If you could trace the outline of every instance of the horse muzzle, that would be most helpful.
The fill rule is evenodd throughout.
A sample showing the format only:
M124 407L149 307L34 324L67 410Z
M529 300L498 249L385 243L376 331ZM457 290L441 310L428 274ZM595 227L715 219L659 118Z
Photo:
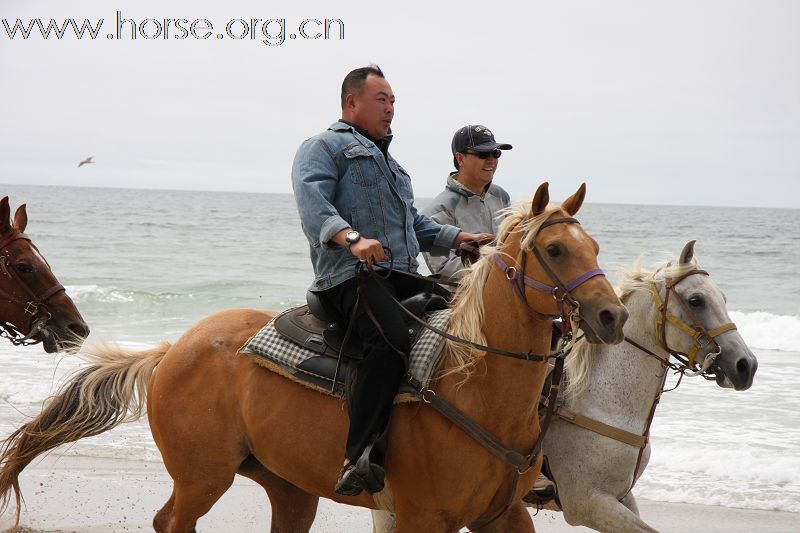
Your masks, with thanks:
M743 391L749 389L752 385L758 366L758 362L754 354L746 347L742 350L736 350L732 349L726 353L724 346L721 353L712 368L714 371L716 381L719 386L725 388L732 388L737 391Z
M81 320L76 320L64 325L51 324L49 320L40 332L40 336L45 352L50 353L64 352L69 353L76 353L80 348L83 342L88 336L90 331L88 325Z
M585 334L588 341L594 344L619 344L624 338L623 327L628 318L628 310L622 305L612 305L606 304L597 311L589 312L586 306L581 309L580 327Z

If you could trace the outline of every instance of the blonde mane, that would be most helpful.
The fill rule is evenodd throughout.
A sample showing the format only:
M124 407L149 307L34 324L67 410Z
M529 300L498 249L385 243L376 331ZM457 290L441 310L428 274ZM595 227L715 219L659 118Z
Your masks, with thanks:
M652 282L660 282L667 278L676 278L698 266L695 258L687 264L673 264L669 262L661 263L652 271L643 270L641 266L641 257L639 257L630 269L620 274L621 281L620 286L614 289L624 305L636 291L649 291L649 287ZM590 384L592 362L596 351L606 345L589 343L585 337L581 337L575 344L565 363L566 385L564 390L566 395L572 397L584 392ZM634 321L636 317L631 316L629 320Z
M561 209L560 205L549 204L542 213L534 217L529 217L532 199L528 199L500 211L498 216L504 217L497 234L495 246L486 246L481 248L481 258L467 269L455 293L448 328L450 334L477 343L485 345L486 339L483 329L485 316L484 312L483 289L490 270L494 263L492 256L497 253L507 255L507 261L516 259L504 252L511 236L521 234L520 249L530 249L541 224L554 213ZM448 359L442 375L464 373L464 382L470 376L479 361L483 359L485 352L464 344L448 341Z

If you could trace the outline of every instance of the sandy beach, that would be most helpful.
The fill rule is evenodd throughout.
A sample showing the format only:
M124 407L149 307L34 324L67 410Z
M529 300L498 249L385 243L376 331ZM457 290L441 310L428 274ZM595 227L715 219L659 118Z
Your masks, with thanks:
M152 531L150 524L153 516L170 495L171 480L160 462L141 462L53 454L28 468L20 479L25 501L20 524L30 531L63 532L129 532ZM799 514L793 513L738 509L712 506L640 501L642 516L659 531L679 533L714 532L767 532L774 533L798 531ZM198 531L211 531L219 533L237 533L268 530L270 508L263 489L246 479L238 477L233 486L198 524ZM312 529L313 533L371 532L370 516L368 510L337 504L327 500L321 500L317 518ZM566 524L559 513L542 511L534 518L538 532L591 531L585 528L574 528ZM7 511L0 519L0 530L5 531L13 525L12 513Z

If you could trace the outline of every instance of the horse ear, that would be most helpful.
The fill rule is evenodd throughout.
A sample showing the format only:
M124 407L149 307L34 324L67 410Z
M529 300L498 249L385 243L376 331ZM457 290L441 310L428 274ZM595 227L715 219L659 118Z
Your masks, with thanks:
M585 183L582 183L576 193L571 196L562 203L562 207L565 211L571 215L575 215L579 210L585 198L586 191L586 187Z
M538 188L533 198L531 210L531 216L534 217L543 213L549 203L549 182L543 182Z
M694 246L697 240L690 240L684 247L679 257L679 264L684 265L688 265L692 261L694 254Z
M0 202L0 233L6 233L10 228L10 215L9 200L7 195Z
M24 232L27 225L28 220L26 210L26 204L21 204L17 209L14 216L13 227L20 232Z

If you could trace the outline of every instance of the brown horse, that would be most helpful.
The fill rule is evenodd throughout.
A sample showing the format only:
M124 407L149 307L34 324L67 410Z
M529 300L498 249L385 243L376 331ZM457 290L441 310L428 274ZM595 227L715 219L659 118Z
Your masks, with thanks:
M189 532L232 483L237 472L264 486L272 506L272 532L307 532L314 520L319 496L347 504L391 510L397 515L397 532L453 532L470 525L487 532L509 531L508 525L524 523L527 530L535 530L520 497L531 487L542 464L540 455L530 468L519 473L422 402L395 405L390 426L385 489L379 493L347 498L332 492L342 460L348 420L341 401L306 387L256 364L237 350L275 315L257 310L231 310L212 315L191 328L176 343L141 352L104 349L46 405L41 414L7 438L0 461L0 491L7 505L12 489L19 503L18 475L32 459L55 446L105 431L142 413L145 396L152 434L174 483L172 495L152 522L157 532ZM549 351L552 317L559 314L557 298L534 287L551 281L549 271L573 287L566 314L579 310L582 325L596 342L620 343L627 314L605 277L586 275L596 269L597 244L572 217L584 202L585 186L560 205L550 205L547 183L538 188L530 208L523 206L510 213L499 231L497 247L486 250L464 279L455 295L449 333L503 350L543 354ZM536 406L548 365L471 349L460 349L452 342L444 361L444 371L431 388L488 431L507 448L528 455L541 432ZM498 266L498 256L507 266Z
M16 345L41 343L46 352L51 353L63 350L76 350L89 333L88 327L74 304L52 272L46 260L24 232L27 225L26 204L19 205L11 223L8 197L4 197L0 202L0 334Z

